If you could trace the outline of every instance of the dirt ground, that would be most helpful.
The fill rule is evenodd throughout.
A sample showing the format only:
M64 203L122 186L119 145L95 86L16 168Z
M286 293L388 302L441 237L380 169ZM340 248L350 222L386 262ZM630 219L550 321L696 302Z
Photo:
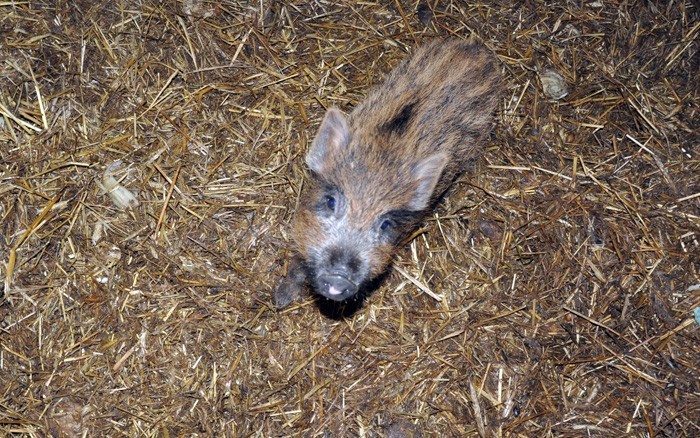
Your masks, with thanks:
M6 436L505 437L700 437L700 323L692 314L700 305L699 7L697 2L559 1L249 1L0 1L0 435ZM285 271L290 254L289 226L308 174L303 159L327 106L349 111L412 49L434 37L477 38L497 55L506 85L485 150L395 259L381 285L364 301L339 310L311 294L280 312L272 306L271 292Z

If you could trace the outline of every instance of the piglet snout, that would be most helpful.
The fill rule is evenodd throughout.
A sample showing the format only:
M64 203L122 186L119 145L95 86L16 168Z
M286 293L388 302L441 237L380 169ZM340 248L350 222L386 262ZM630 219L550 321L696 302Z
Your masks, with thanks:
M319 288L319 292L327 298L337 301L341 301L355 294L358 289L357 285L347 278L341 275L334 275L322 275L318 277Z

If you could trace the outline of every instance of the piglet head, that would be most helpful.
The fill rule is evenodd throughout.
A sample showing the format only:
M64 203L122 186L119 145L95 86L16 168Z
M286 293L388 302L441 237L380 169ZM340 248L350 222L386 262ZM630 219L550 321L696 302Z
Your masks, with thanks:
M302 198L293 229L294 239L299 253L305 261L311 283L316 292L332 300L341 301L353 296L370 281L387 269L397 246L417 224L432 201L436 184L447 161L445 154L437 153L424 158L409 156L401 151L390 151L380 139L364 133L362 127L354 127L338 109L330 108L326 115L306 157L306 163L313 175Z

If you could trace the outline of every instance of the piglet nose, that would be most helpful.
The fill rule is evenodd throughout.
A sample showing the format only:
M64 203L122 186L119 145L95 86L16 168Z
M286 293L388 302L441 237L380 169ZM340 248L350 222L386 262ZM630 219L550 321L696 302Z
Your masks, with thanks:
M318 278L319 282L322 286L321 294L329 298L338 301L342 301L348 297L354 295L358 289L357 285L342 275L336 275L330 274L328 275L323 275Z

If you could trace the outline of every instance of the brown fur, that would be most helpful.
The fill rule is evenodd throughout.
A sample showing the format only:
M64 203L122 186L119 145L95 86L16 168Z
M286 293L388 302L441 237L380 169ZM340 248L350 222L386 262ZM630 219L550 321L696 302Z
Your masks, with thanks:
M377 88L346 118L336 109L329 110L305 159L313 173L311 184L303 194L293 229L297 258L276 293L277 305L284 305L296 296L307 278L318 293L336 300L346 299L386 269L392 258L397 244L410 233L475 155L488 132L501 88L498 66L493 56L479 44L450 39L434 41L422 47L390 73L384 83ZM338 288L346 284L352 285L341 295Z

